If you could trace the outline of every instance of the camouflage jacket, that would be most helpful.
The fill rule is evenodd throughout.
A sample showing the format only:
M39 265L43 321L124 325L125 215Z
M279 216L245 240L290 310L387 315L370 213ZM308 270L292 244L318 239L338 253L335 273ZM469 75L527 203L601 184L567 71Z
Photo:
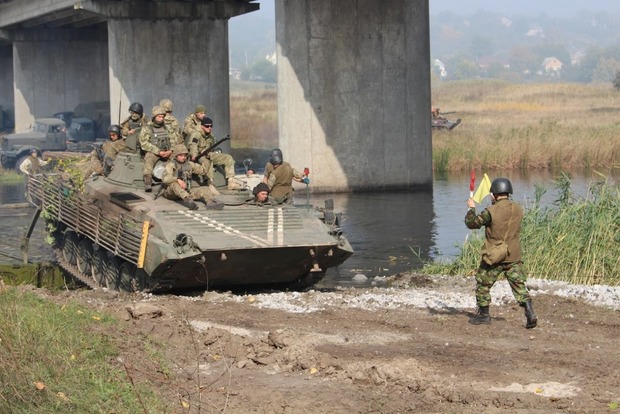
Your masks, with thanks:
M167 133L167 138L163 142L159 140L155 131L155 126L152 122L141 128L141 130L138 139L140 147L143 151L158 154L162 150L169 150L175 145L183 142L178 132L168 125L164 123L164 127Z
M162 175L162 183L167 186L175 182L180 178L184 180L186 183L190 182L192 174L206 175L206 171L202 165L187 160L184 164L172 159L166 163L164 171Z
M189 153L192 158L196 156L206 149L215 144L215 139L212 134L205 134L202 130L199 132L195 131L190 135L189 142Z
M111 159L113 161L120 152L124 152L127 148L126 140L124 138L120 138L115 141L109 141L105 142L102 146L102 151L105 157Z
M165 124L170 126L176 131L180 134L181 134L181 132L179 122L175 116L171 114L167 113L165 116L164 120Z
M202 133L201 120L197 117L195 113L190 113L184 120L183 132L183 136L187 137L187 138L191 137L194 131L199 132L197 133Z
M130 121L132 121L131 117L127 117L120 125L121 129L121 133L123 137L125 137L130 136L129 131L135 128L131 128ZM142 126L146 125L148 122L146 116L143 114L141 118L137 121L133 121L135 122Z

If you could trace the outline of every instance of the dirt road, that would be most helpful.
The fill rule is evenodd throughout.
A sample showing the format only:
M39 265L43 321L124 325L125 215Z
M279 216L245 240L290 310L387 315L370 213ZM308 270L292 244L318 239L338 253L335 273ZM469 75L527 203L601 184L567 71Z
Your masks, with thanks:
M105 333L123 344L119 364L124 365L135 381L148 380L157 385L175 413L515 413L603 413L616 411L620 397L620 346L620 315L617 306L594 306L565 292L562 297L541 288L532 288L540 326L532 330L523 329L523 310L512 301L507 286L494 288L493 324L477 327L466 323L473 304L473 280L461 278L432 278L416 275L400 276L392 288L335 290L331 292L271 293L248 295L208 292L195 297L168 295L145 295L127 296L101 290L68 292L53 296L57 302L76 300L91 308L118 316L120 323ZM144 357L155 350L165 358L156 365ZM617 299L617 290L605 290Z

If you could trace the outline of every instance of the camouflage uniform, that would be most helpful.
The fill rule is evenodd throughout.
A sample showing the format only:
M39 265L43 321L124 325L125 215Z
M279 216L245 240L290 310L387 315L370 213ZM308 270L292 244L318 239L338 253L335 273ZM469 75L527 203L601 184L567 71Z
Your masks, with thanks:
M175 116L170 113L166 113L164 120L165 124L171 128L179 134L181 134L181 131L179 122Z
M85 179L89 177L94 173L101 175L107 175L109 172L118 153L122 152L126 152L127 148L126 142L124 138L120 138L114 141L107 141L102 146L101 153L104 158L102 160L98 151L94 150L90 153L88 155L84 163L81 164L79 168L84 178Z
M161 158L158 152L169 150L176 144L182 142L178 133L171 127L165 124L159 126L151 122L142 128L138 138L141 150L145 153L144 160L143 175L151 177L154 166Z
M270 187L270 195L276 202L280 204L284 203L292 205L293 203L293 191L292 182L293 178L300 180L304 177L287 162L282 162L276 169L271 162L268 162L265 168L264 176L266 177L268 186Z
M166 164L162 177L162 183L164 187L162 194L165 198L172 200L183 200L190 198L193 200L203 200L205 203L213 201L213 195L208 187L191 187L191 182L192 174L205 175L206 173L204 167L199 164L188 161L181 163L176 160L169 160ZM183 189L178 182L178 178L182 178L187 184L187 189Z
M146 116L144 114L135 121L131 116L127 118L120 124L121 128L121 132L122 136L126 138L126 142L127 146L126 152L137 153L138 151L138 137L142 127L148 124ZM133 134L129 134L131 130L135 130Z
M523 213L522 207L510 199L501 199L477 215L474 208L470 208L465 217L465 225L471 229L478 229L484 226L486 240L481 252L483 254L493 245L504 239L508 245L509 254L503 262L491 266L482 260L476 275L476 301L479 308L489 306L491 302L491 289L502 273L504 273L516 300L522 306L531 300L526 284L526 275L523 268L520 242L519 238Z
M234 165L234 159L228 154L215 152L211 152L206 155L201 156L197 161L204 167L211 182L213 179L213 166L220 165L224 165L226 179L234 179L235 174ZM189 140L189 146L190 156L192 159L211 146L215 144L215 138L210 134L205 133L200 124L198 125L199 131L193 131Z
M195 112L187 115L184 121L183 134L185 141L186 145L190 144L189 140L194 132L201 133L203 132L201 126L201 119L199 119Z

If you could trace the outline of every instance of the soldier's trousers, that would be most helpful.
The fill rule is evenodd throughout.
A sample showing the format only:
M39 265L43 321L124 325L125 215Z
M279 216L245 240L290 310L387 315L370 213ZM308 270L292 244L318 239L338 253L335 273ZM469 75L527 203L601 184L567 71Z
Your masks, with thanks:
M227 179L234 177L235 173L234 166L234 160L231 155L227 154L214 152L209 154L210 161L214 166L219 165L223 165L225 170L225 175ZM211 180L213 177L213 170L214 169L210 168L207 170L210 175L208 176Z
M211 191L208 186L191 188L189 191L182 189L178 182L174 182L164 188L162 194L166 199L173 200L183 200L187 198L191 198L193 200L197 200L203 198L207 201L212 201L214 197Z
M146 152L144 156L143 175L144 176L150 176L152 175L155 164L161 159L158 155L151 152Z
M497 264L492 266L488 265L482 261L475 277L476 281L476 300L478 308L491 305L491 289L503 272L511 288L515 300L520 304L522 304L530 300L530 296L526 286L526 276L524 271L522 262Z

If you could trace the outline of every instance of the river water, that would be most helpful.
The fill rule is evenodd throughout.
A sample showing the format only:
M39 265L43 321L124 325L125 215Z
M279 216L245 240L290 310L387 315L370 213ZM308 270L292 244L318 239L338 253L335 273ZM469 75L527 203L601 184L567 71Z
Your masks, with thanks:
M320 286L369 286L375 276L386 276L419 268L424 260L449 260L459 255L460 247L470 232L463 223L469 191L469 174L450 174L434 179L433 190L425 192L406 192L338 194L318 194L309 196L309 203L321 206L326 198L333 198L336 211L341 211L343 216L342 227L355 251L354 255L341 266L329 270ZM21 257L20 241L29 225L34 208L0 208L2 238L0 240L0 262L18 262ZM526 207L532 203L536 184L545 187L547 191L542 200L543 204L552 204L557 198L553 175L548 172L537 172L525 175L512 172L506 175L513 183L514 199ZM44 241L45 236L43 220L39 220L30 241L30 261L44 261L52 259L51 251ZM0 204L25 203L25 188L23 183L0 184ZM576 196L586 196L588 185L594 180L602 180L598 174L573 173L571 189ZM298 206L306 203L305 195L301 195L294 200ZM482 206L488 205L485 198ZM476 185L480 182L481 173Z

